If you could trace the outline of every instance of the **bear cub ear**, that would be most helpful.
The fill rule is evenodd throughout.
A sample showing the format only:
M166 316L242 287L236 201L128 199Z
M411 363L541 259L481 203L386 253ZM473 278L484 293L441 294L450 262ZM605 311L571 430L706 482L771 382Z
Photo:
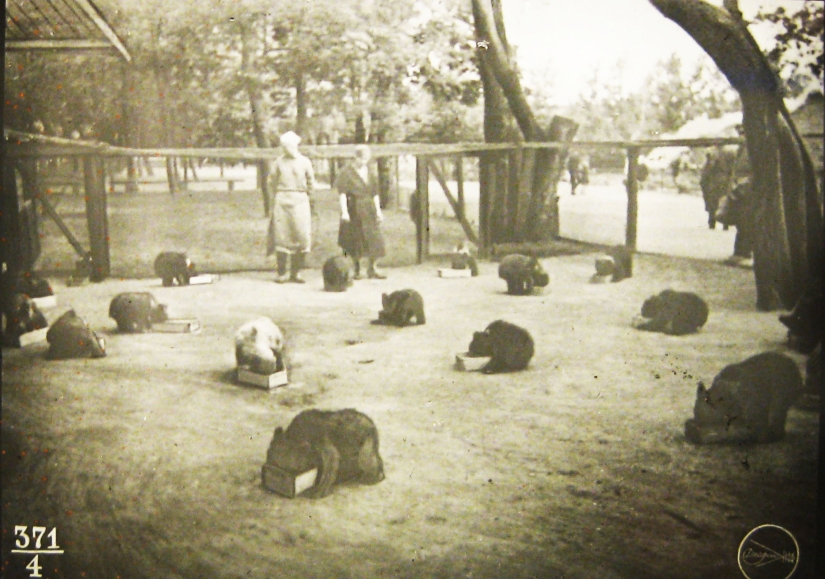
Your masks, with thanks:
M385 293L382 293L382 306L385 310L389 309L390 305L390 302L389 295Z

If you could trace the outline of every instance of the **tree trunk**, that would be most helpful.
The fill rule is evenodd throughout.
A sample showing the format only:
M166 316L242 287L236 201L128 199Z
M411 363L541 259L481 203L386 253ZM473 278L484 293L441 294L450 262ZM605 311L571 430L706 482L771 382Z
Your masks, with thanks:
M241 28L241 41L242 49L241 70L244 80L244 84L249 100L251 108L253 132L257 148L269 148L271 144L265 130L266 122L266 113L263 95L254 67L254 62L257 46L257 39L254 31L249 23L240 18L238 21ZM265 216L269 216L270 208L270 196L268 178L269 163L265 160L257 161L259 179Z
M306 140L307 120L307 112L305 88L305 83L303 74L299 71L295 77L296 103L296 131L299 136Z
M755 211L753 216L755 233L754 270L757 293L757 309L772 310L782 307L790 308L813 281L822 277L823 217L816 180L810 156L784 104L779 80L748 30L734 2L727 2L729 12L700 0L649 0L661 13L681 26L711 57L739 94L743 105L743 120L750 163Z
M555 186L560 174L561 155L556 151L526 149L505 155L487 155L480 157L480 163L494 163L496 175L486 179L480 195L489 201L482 204L490 212L479 220L490 229L481 235L483 242L492 244L508 242L545 241L558 236L558 211ZM517 68L512 61L505 34L500 0L472 0L472 5L478 46L478 64L484 92L485 117L484 122L485 142L503 142L559 140L569 142L573 138L577 125L570 120L558 118L547 131L541 129L527 101L519 80Z

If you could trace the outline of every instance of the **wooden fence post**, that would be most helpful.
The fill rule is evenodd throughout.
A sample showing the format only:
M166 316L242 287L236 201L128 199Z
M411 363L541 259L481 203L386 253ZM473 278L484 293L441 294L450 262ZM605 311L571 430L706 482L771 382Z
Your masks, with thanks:
M428 161L428 157L416 156L416 194L418 209L415 214L417 218L416 223L416 233L417 263L421 264L429 255L429 201L428 184L429 178Z
M490 199L495 168L493 155L489 153L481 153L478 158L479 170L479 256L485 259L489 257L490 241Z
M86 208L87 222L93 269L90 279L94 281L101 281L110 275L110 263L109 240L104 165L102 158L86 156L83 160Z
M457 155L455 158L455 176L457 184L457 201L458 209L457 216L460 222L465 219L466 211L464 192L463 163L463 155Z
M167 179L170 191L170 194L174 196L177 193L178 189L177 175L172 157L166 157L166 163Z
M639 147L628 147L627 152L628 167L626 179L626 187L628 198L627 208L626 239L625 243L626 247L632 251L636 251L637 237L638 203L638 167Z

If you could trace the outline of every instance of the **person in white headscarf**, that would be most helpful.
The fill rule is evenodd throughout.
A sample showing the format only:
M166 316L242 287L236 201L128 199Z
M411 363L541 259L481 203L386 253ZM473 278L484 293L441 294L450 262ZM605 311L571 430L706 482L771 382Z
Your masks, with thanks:
M284 151L284 155L275 160L270 169L270 190L274 198L270 205L271 209L268 233L267 255L276 254L277 262L277 283L291 282L305 283L299 272L303 267L306 255L311 249L311 226L312 222L310 200L314 187L314 175L311 162L297 150L301 139L295 132L290 131L280 136L280 143ZM290 272L287 277L287 264L289 260Z
M386 275L380 272L376 266L376 261L385 255L385 245L380 226L383 219L376 176L369 171L369 162L371 158L371 149L365 145L358 145L355 150L356 156L353 162L342 170L336 179L333 187L339 194L341 215L338 242L344 253L353 260L355 272L354 279L361 279L360 258L367 258L367 277L377 279L385 279Z

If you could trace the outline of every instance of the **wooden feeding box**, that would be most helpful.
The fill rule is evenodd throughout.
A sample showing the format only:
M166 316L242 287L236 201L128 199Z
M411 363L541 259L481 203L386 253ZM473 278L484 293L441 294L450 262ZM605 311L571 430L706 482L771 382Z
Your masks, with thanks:
M49 327L31 331L20 335L19 340L21 348L38 343L45 342Z
M462 269L442 268L438 270L439 277L446 278L467 278L472 277L472 271L468 268Z
M293 498L315 485L318 469L312 469L303 473L292 473L272 464L265 463L262 468L262 480L263 484L266 489L289 498Z
M695 419L691 418L686 421L685 426L685 436L688 441L697 444L732 443L738 443L751 442L755 441L754 433L751 429L733 426L700 424Z
M190 277L189 281L189 285L195 285L210 284L220 279L220 276L217 274L211 274L207 273L205 274L201 274L196 276Z
M194 333L200 331L201 325L197 319L170 319L164 322L156 323L152 323L152 331L159 333Z
M237 378L239 382L246 384L268 389L284 386L288 385L288 378L286 369L268 375L256 373L244 367L237 367Z
M55 295L46 296L37 298L32 298L32 302L40 309L46 309L58 306L57 305L57 299Z
M489 362L490 357L474 357L465 352L465 353L456 354L455 359L455 369L461 371L478 371Z

